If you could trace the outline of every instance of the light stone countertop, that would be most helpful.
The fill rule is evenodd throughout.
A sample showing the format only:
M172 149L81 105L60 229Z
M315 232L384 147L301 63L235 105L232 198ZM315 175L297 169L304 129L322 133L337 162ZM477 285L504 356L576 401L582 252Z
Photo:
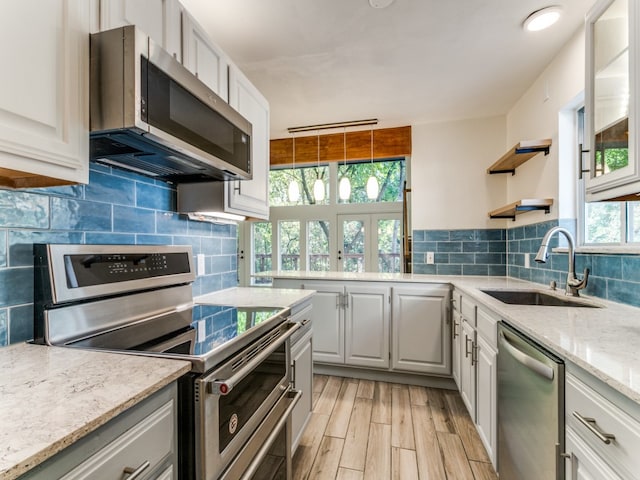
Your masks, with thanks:
M640 405L640 308L620 304L593 297L581 297L604 308L585 308L512 305L504 303L482 292L483 289L532 289L550 292L549 288L543 285L507 277L465 276L445 276L414 274L393 274L326 272L290 272L272 271L258 275L280 279L401 282L414 283L443 283L450 284L469 296L478 304L495 313L502 319L514 326L566 360L577 365ZM557 295L564 296L564 291L556 291Z
M16 344L0 349L0 480L14 479L46 460L189 371L191 363L184 361L91 351L61 347L52 347L28 344Z
M233 287L233 288L222 290L193 298L195 303L217 305L231 305L241 307L263 307L267 306L280 307L294 307L298 304L311 298L315 292L311 290L287 289L264 287Z

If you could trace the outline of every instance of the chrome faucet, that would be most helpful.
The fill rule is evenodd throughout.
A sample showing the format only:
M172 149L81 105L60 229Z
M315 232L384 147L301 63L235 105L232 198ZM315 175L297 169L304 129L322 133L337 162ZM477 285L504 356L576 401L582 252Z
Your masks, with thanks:
M569 246L568 257L568 274L566 284L566 295L579 296L579 290L583 289L587 286L587 282L589 274L589 269L585 267L583 279L581 280L576 277L575 270L575 243L572 235L567 229L557 226L547 231L543 238L535 259L539 263L546 263L548 256L549 240L555 232L562 233L566 238Z

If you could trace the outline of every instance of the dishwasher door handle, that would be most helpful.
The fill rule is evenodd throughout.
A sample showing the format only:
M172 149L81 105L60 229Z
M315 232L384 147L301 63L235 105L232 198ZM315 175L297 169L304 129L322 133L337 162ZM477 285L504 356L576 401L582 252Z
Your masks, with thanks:
M520 363L541 376L549 380L554 380L554 369L540 361L530 356L523 352L510 342L503 332L499 332L499 340L501 344L512 357Z

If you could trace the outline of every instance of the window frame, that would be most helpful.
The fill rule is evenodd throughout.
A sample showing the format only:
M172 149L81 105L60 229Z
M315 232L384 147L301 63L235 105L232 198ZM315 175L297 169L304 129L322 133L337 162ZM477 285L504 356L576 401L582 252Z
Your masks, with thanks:
M578 152L580 160L579 169L585 173L577 180L578 186L577 190L578 194L576 211L578 217L576 226L577 230L578 251L597 253L626 253L630 251L640 252L640 240L635 242L629 241L629 223L628 219L630 202L626 201L614 202L608 202L618 204L619 208L620 222L620 242L587 242L587 209L586 192L588 171L585 172L583 157L585 152ZM585 107L583 103L575 109L574 119L577 144L581 146L585 144L586 125L585 116Z

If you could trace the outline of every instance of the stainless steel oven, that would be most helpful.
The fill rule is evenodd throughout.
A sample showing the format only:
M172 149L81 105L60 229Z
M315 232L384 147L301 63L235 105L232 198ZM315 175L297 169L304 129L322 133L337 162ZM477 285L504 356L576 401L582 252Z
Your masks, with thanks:
M179 380L179 478L201 480L251 478L291 478L291 452L290 414L300 396L290 385L290 338L302 325L289 320L290 310L282 307L260 306L244 308L229 306L195 305L192 300L191 285L193 276L191 247L53 245L35 245L35 319L36 343L118 351L123 353L185 359L192 363L191 372Z

